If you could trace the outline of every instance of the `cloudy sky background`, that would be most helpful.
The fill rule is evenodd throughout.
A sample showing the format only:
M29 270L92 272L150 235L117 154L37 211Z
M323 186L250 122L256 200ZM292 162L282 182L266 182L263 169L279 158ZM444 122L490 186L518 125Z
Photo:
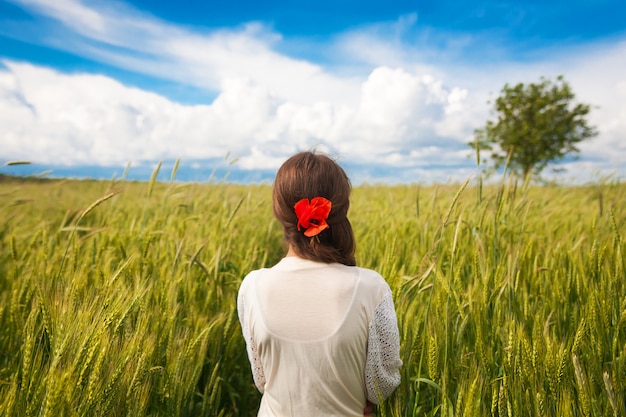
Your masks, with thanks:
M119 177L130 162L129 178L148 178L157 161L164 161L164 176L177 158L181 160L178 179L207 180L213 171L240 182L271 180L278 166L294 152L315 148L337 157L355 182L458 182L477 174L475 158L467 144L475 130L492 117L488 101L496 98L505 83L536 82L543 76L553 79L561 73L572 86L578 100L594 106L588 120L599 129L599 136L580 145L580 158L558 165L566 171L557 177L563 181L578 182L626 178L626 5L625 1L468 1L424 2L314 1L220 2L127 0L0 0L0 165L17 160L31 160L32 166L3 166L3 173L34 173L51 170L54 176Z

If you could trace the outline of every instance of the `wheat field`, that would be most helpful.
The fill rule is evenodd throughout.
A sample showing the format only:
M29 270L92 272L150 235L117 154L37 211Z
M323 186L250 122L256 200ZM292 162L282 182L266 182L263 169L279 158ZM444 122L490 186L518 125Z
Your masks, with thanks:
M177 183L173 171L170 182L132 182L128 181L30 180L2 177L0 187L0 416L253 416L261 398L253 384L236 311L236 294L242 278L251 270L275 264L284 254L281 231L271 212L270 185L238 185L215 180L204 183ZM362 185L354 188L350 216L357 237L357 264L380 271L393 289L401 334L402 384L376 413L383 416L626 416L626 293L625 272L626 184L606 181L584 186L532 185L507 178L486 186L475 178L465 184L417 185Z

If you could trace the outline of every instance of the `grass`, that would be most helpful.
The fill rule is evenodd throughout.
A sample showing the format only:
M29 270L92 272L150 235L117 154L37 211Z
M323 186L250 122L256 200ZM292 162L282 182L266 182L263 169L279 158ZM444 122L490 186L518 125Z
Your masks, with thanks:
M110 181L14 181L5 178L0 184L0 394L0 416L249 416L255 413L260 396L254 387L236 312L236 294L242 278L251 270L274 264L283 255L282 233L271 213L271 188L266 185L245 186L216 182L204 184ZM360 186L354 190L350 216L357 238L357 263L382 272L394 291L401 335L402 385L378 412L388 416L621 416L626 408L626 313L625 262L626 184L608 183L576 187L532 186L504 180L498 185Z

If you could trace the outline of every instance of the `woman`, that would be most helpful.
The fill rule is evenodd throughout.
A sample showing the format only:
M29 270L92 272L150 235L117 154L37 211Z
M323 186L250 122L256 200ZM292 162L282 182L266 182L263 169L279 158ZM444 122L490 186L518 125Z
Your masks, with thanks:
M371 403L378 404L400 384L399 334L390 287L377 272L355 266L355 245L353 232L347 216L351 188L350 181L341 167L328 157L310 152L302 152L288 159L277 172L273 188L273 211L284 230L284 237L288 247L287 255L274 267L253 271L244 278L238 294L238 311L255 384L263 395L258 416L316 416L361 416L371 414Z

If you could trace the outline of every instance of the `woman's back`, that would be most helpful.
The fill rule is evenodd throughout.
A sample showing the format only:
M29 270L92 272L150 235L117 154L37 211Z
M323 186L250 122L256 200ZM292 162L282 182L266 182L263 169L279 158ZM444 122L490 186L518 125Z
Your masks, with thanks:
M381 358L368 357L368 345L379 343L371 338L381 330L371 332L372 327L397 327L389 287L379 274L370 270L338 264L320 263L291 256L285 258L273 268L254 271L248 275L242 284L239 297L239 312L251 357L257 386L264 394L258 416L362 416L368 391L381 390L391 392L399 382L399 358L393 358L395 372L390 381L375 375L367 375L368 362L376 361ZM259 368L255 372L254 357L259 361Z

